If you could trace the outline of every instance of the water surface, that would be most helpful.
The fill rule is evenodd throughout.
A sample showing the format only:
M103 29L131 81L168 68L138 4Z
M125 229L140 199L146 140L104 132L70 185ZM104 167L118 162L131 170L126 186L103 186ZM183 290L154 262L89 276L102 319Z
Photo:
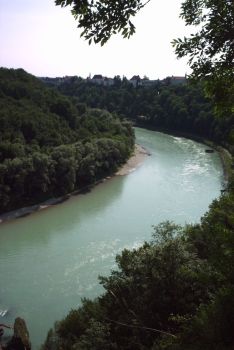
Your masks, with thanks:
M1 321L12 322L16 316L23 317L26 321L30 332L33 348L37 349L45 338L48 330L56 320L65 316L70 309L78 307L82 297L93 298L101 293L102 289L98 282L98 275L108 275L111 269L115 268L115 255L125 248L137 247L145 240L150 239L153 225L168 219L181 224L199 221L213 199L219 196L222 184L222 166L217 153L205 153L206 146L190 140L136 128L137 141L151 152L141 167L127 176L113 178L96 187L88 194L76 196L62 204L20 219L0 225L0 308L9 308L9 314Z

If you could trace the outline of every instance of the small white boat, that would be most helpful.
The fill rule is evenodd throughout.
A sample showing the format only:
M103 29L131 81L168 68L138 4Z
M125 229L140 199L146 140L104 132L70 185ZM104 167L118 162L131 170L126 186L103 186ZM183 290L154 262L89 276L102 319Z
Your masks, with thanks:
M3 317L7 314L8 310L1 310L0 308L0 316Z

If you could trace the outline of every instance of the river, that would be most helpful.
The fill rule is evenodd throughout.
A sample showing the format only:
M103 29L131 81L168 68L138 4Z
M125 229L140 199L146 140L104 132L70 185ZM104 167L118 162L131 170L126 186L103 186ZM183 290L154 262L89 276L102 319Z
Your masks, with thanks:
M92 298L102 293L102 288L98 283L98 275L108 275L111 269L115 268L115 255L126 247L131 249L140 245L145 240L149 240L152 232L152 226L165 220L171 220L181 224L199 222L201 216L205 213L213 199L219 196L222 187L223 173L221 162L217 153L205 153L206 146L190 140L143 129L136 129L137 142L147 148L151 154L138 169L127 176L117 176L97 186L88 194L75 196L61 204L23 218L17 219L0 225L0 309L9 309L8 313L1 321L12 323L15 317L20 316L26 320L34 349L38 349L55 320L63 318L70 309L78 307L82 297Z

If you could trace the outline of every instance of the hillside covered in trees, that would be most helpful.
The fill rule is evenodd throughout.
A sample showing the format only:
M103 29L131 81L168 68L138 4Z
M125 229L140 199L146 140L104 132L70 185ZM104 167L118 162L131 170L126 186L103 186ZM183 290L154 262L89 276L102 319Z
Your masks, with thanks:
M233 262L234 250L234 205L233 182L230 178L229 186L225 193L211 204L210 209L198 224L181 227L169 222L162 223L153 229L152 241L133 251L125 250L116 258L118 269L112 272L109 277L100 277L100 283L104 286L105 293L94 300L84 300L80 308L73 310L62 320L57 322L50 332L43 346L43 350L61 349L94 350L112 349L133 350L232 350L234 345L234 306L233 302L234 288ZM159 82L153 87L133 87L125 80L116 79L113 87L100 86L85 82L77 78L73 78L61 84L57 88L68 96L75 96L79 102L93 107L106 108L130 119L143 126L193 134L212 140L225 146L233 153L233 115L229 114L220 118L214 116L213 107L210 101L205 98L202 84L191 85L187 84L175 86Z
M117 256L118 270L111 273L110 277L100 279L106 292L94 301L84 300L82 306L77 310L73 310L50 331L43 347L44 350L60 349L89 350L199 350L230 350L234 348L234 205L233 180L230 179L229 187L221 197L213 202L199 224L187 226L183 228L167 222L154 228L152 241L133 251L124 250L121 255ZM181 5L181 17L185 20L185 24L195 26L196 32L187 37L174 40L177 57L187 57L192 71L192 77L199 82L197 86L163 86L159 84L153 88L134 88L118 80L113 88L85 85L79 79L62 85L58 88L68 95L77 97L79 101L94 107L105 108L152 127L167 129L171 131L190 132L210 139L225 145L233 152L234 137L233 132L233 94L234 90L233 77L233 31L234 9L232 0L214 0L208 1L184 0ZM124 2L119 1L109 2L104 0L81 2L74 0L56 0L56 6L72 6L72 14L78 22L78 28L82 28L81 36L90 42L105 44L113 34L119 33L128 38L136 31L131 19L150 2L138 0ZM214 103L216 114L222 118L214 118L213 107L202 91L203 87Z
M209 210L203 217L200 224L181 227L169 222L163 223L154 228L151 242L147 242L141 247L132 251L126 250L116 257L118 268L108 277L100 277L100 282L105 289L104 294L94 300L84 300L80 308L71 311L63 320L56 322L54 328L50 330L42 350L62 349L93 350L196 350L231 350L234 346L234 277L233 273L234 253L234 194L233 179L229 178L229 186L221 197L212 203ZM135 88L125 79L116 78L113 86L106 87L87 82L75 77L56 86L58 90L69 96L75 97L80 102L92 107L104 108L129 119L143 126L172 132L189 133L211 140L228 148L233 155L234 148L234 114L223 110L222 116L215 116L213 102L205 97L203 82L193 84L171 85L170 81L158 82L153 86L139 86Z
M124 163L131 153L134 145L134 133L130 123L121 120L115 115L103 110L87 108L85 105L78 103L76 99L64 96L53 89L48 89L40 80L20 69L16 70L0 68L0 122L1 126L0 137L0 213L24 206L34 204L54 196L60 196L72 191L80 189L95 182L105 176L114 172L120 164Z
M204 85L201 83L192 84L188 82L184 84L175 85L171 84L169 78L158 82L151 86L139 86L135 88L126 78L122 79L115 77L113 86L109 86L97 85L91 82L88 82L77 77L73 77L57 85L56 79L54 82L60 92L67 95L76 97L80 103L84 103L93 108L103 108L111 112L116 112L117 114L127 118L145 127L150 127L167 130L171 132L178 132L191 133L214 141L223 144L228 147L234 144L234 118L233 114L227 113L219 117L214 117L214 107L210 99L205 97L204 89Z
M117 113L145 126L195 133L233 148L233 120L230 115L222 119L214 119L211 103L205 98L200 86L181 85L173 86L160 83L154 87L132 87L126 82L117 79L113 87L94 86L78 79L59 85L58 90L53 87L47 87L38 79L21 70L11 70L1 69L0 90L1 113L0 174L0 203L2 212L49 198L62 195L90 184L112 172L127 159L134 145L134 133L128 121L118 119ZM214 350L229 350L233 348L234 308L233 299L234 291L233 260L234 204L233 185L230 180L228 191L212 204L208 213L202 218L201 223L183 228L167 222L154 228L152 241L133 251L125 250L117 258L118 270L111 273L110 277L99 278L106 292L93 301L85 300L79 309L73 310L50 331L43 346L44 350L60 349L99 350L107 349L146 350L195 350L199 349ZM106 108L109 112L99 109Z

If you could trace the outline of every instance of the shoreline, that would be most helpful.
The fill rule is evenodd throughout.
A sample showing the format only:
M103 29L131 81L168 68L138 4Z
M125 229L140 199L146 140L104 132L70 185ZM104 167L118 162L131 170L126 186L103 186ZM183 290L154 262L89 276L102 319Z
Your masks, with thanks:
M0 215L0 224L10 221L15 219L24 217L39 211L44 210L52 206L60 204L72 197L88 191L95 186L108 180L116 176L125 176L136 170L143 162L147 156L150 156L150 153L142 146L138 144L135 144L135 148L133 153L130 157L125 164L124 164L112 175L108 176L85 188L80 189L73 192L60 197L52 198L40 203L10 211Z
M171 130L166 129L162 129L151 126L147 126L139 124L137 124L134 126L141 128L150 130L163 133L169 135L177 137L181 137L189 139L198 142L207 146L210 148L214 149L218 154L220 158L222 165L223 171L223 175L225 184L228 184L230 180L234 175L234 170L232 164L234 161L231 151L223 145L217 144L212 141L205 138L192 133L186 132L173 131Z
M141 166L147 156L150 156L150 152L142 146L138 144L135 144L135 148L132 154L125 164L122 165L116 172L111 175L107 176L93 184L86 187L60 197L54 197L40 203L25 207L14 210L0 215L0 224L19 218L27 216L31 214L48 208L62 203L72 197L83 193L88 192L94 187L99 184L103 183L108 180L116 176L124 176L128 175L134 171L140 166ZM217 151L221 160L223 169L224 185L225 188L234 172L232 168L232 155L227 149L222 146L218 145L211 141L195 135L193 134L175 132L171 132L168 130L158 130L154 128L147 128L150 130L161 132L169 135L188 138L201 143ZM138 125L137 125L137 127L143 127Z
M150 152L142 146L138 144L136 144L135 147L133 154L128 160L114 175L115 176L125 176L136 170L144 161L147 156L150 156Z

